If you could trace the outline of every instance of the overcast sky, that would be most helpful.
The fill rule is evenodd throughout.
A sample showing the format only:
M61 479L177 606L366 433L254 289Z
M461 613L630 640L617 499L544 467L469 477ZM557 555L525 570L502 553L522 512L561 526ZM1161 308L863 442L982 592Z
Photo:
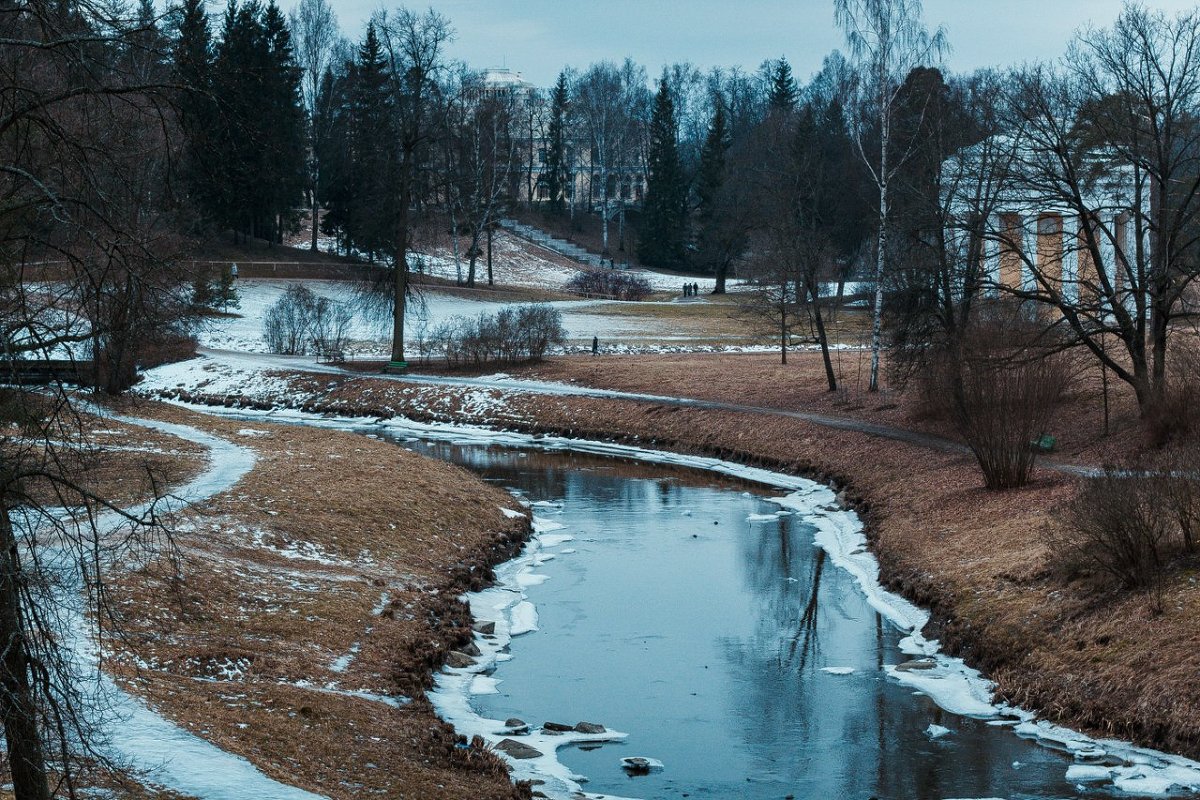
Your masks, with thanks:
M787 56L799 80L817 71L825 54L844 45L842 35L833 25L833 0L527 0L438 0L429 4L412 2L410 8L431 7L449 19L457 34L448 54L476 68L504 66L517 71L539 86L551 86L562 66L584 67L595 60L631 58L645 66L653 79L665 64L687 60L703 68L739 65L752 70L765 59ZM947 63L954 72L1058 58L1074 31L1088 22L1107 27L1118 15L1123 0L924 0L925 18L930 29L944 25L953 49ZM348 37L357 42L373 9L382 7L379 0L330 0ZM1147 0L1146 6L1172 12L1196 6L1198 0ZM286 10L297 0L278 0Z

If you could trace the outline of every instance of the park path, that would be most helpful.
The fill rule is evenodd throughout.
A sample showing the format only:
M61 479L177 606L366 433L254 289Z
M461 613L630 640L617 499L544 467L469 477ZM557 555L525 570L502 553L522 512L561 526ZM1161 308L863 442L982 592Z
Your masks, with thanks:
M223 750L164 717L140 699L122 689L102 671L77 569L73 569L71 548L65 547L50 559L63 561L64 575L74 575L75 585L68 580L57 591L64 632L64 645L69 648L80 675L86 677L82 698L103 703L104 714L101 733L108 751L120 762L146 772L144 780L201 800L325 800L325 797L270 779L246 759ZM207 466L200 474L157 500L98 516L94 523L101 542L121 535L128 527L130 518L145 519L196 504L229 490L255 466L254 450L187 425L113 414L88 403L80 408L113 420L161 432L204 447L208 452Z
M386 380L413 385L458 386L564 397L585 397L657 404L686 408L723 411L795 419L822 427L859 433L946 453L969 455L971 451L963 444L947 438L911 429L842 416L696 398L629 392L569 384L496 376L472 377L413 374L365 373L330 364L317 363L309 357L254 353L203 348L197 350L202 355L219 362L246 368L299 371ZM1098 471L1094 467L1075 465L1051 459L1039 459L1039 466L1059 472L1081 476L1094 476Z

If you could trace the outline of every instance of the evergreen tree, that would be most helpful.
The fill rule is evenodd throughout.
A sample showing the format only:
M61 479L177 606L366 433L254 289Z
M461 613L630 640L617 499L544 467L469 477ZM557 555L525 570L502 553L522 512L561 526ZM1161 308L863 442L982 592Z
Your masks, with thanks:
M389 77L387 62L374 25L369 25L365 39L359 49L352 85L349 126L350 150L353 158L352 175L356 187L347 216L347 239L352 246L369 254L373 259L375 255L389 252L393 240L392 221L395 203L395 194L392 188L395 169L393 114L388 83Z
M649 139L647 192L644 205L638 247L639 258L647 265L667 267L680 266L684 260L687 188L678 149L677 129L671 92L664 72L656 97L650 125Z
M212 36L204 0L184 0L178 10L178 31L173 50L175 81L182 89L176 101L183 135L181 166L184 187L191 201L201 215L206 217L212 214L217 204L218 180L212 169L214 161L213 135L217 112L212 95Z
M313 113L315 159L320 165L315 188L318 204L326 208L320 219L320 230L327 235L337 237L340 246L344 241L346 216L353 193L353 164L349 154L350 88L356 68L354 61L348 61L336 70L332 68L326 70L322 78Z
M301 197L305 179L304 115L300 102L300 71L295 63L286 21L273 0L265 7L253 0L241 6L233 1L227 7L211 73L211 90L219 111L213 127L211 154L215 189L210 200L210 215L224 227L278 241L286 224L294 224L294 210Z
M265 85L270 98L270 128L263 131L268 169L264 212L269 228L273 222L274 241L281 241L285 227L295 227L297 223L296 206L302 198L307 181L307 121L303 106L301 85L303 71L296 62L291 35L285 17L274 0L270 0L263 14L262 23L266 48L265 60L266 66Z
M786 58L782 57L774 63L770 78L770 89L768 97L768 109L773 112L790 112L794 110L798 99L798 89L792 74L792 70Z
M566 160L567 134L566 130L569 99L569 89L565 72L560 72L552 94L550 116L547 132L546 176L551 213L561 214L564 206L564 196L569 177L569 170Z
M724 293L725 271L728 265L728 260L722 257L727 250L722 240L722 231L718 230L718 204L726 170L726 156L730 145L727 121L723 99L718 96L714 98L714 114L701 153L696 185L697 193L697 207L696 211L697 233L696 238L697 266L717 275L717 293Z

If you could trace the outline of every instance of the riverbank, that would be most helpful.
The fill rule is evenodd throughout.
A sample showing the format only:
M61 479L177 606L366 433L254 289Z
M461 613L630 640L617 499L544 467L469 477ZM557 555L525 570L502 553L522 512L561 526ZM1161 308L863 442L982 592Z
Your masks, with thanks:
M227 420L140 400L120 409L129 415L189 425L254 451L254 468L231 489L174 520L174 548L119 575L108 589L123 634L105 666L121 684L167 717L225 751L246 758L268 777L331 798L354 798L370 794L431 799L473 797L513 800L529 797L529 788L512 785L504 762L490 751L463 741L437 715L424 694L449 652L471 642L470 612L459 596L489 584L492 567L518 553L529 534L529 520L500 511L517 508L512 497L461 470L364 437L333 431Z
M689 453L710 455L834 482L863 517L887 585L932 610L935 621L930 633L996 681L999 699L1035 710L1046 718L1099 735L1122 738L1193 756L1200 755L1200 690L1195 681L1197 655L1189 644L1200 637L1200 594L1191 571L1181 569L1168 580L1163 613L1155 614L1144 597L1134 594L1100 594L1084 584L1065 585L1050 571L1042 538L1056 523L1056 511L1075 491L1074 477L1042 470L1030 487L996 494L982 489L974 464L967 456L793 419L727 411L689 410L658 403L507 393L478 388L416 387L377 379L304 375L255 381L236 401L212 388L237 385L236 375L208 385L159 386L155 391L194 402L292 406L320 412L381 417L405 415L420 419L483 423L520 430L624 441ZM670 368L640 372L657 394L671 394L676 387ZM1112 447L1114 438L1135 436L1121 428L1105 443L1070 443L1068 454L1080 457ZM780 385L755 384L742 391L742 399L771 391L786 401ZM742 356L712 365L714 373L754 357ZM734 388L734 383L714 377L706 386Z

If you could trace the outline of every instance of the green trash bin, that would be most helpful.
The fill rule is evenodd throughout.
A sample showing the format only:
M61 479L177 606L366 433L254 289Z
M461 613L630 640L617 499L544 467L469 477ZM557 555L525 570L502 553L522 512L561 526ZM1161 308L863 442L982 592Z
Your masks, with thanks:
M1050 453L1054 452L1056 445L1056 437L1048 434L1043 434L1031 443L1033 451L1043 453Z

